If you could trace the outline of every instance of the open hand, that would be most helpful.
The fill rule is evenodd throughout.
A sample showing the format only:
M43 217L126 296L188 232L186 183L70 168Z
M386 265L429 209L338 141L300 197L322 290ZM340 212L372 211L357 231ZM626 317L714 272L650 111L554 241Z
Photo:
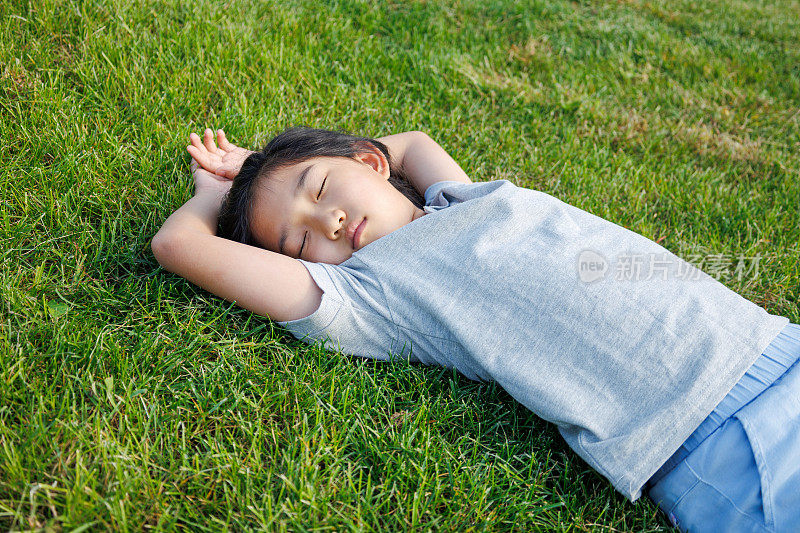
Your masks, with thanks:
M186 149L201 168L215 175L231 180L238 174L245 159L253 152L230 143L221 129L217 130L217 143L215 143L212 129L205 129L203 141L195 132L190 134L191 143Z

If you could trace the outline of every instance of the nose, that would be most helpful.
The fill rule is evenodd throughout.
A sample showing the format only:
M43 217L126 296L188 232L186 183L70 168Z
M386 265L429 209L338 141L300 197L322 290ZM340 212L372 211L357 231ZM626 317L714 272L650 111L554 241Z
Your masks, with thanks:
M344 211L338 209L331 212L330 211L322 222L323 226L323 230L325 234L329 239L334 240L341 238L345 235L346 231L346 225L345 227L346 217Z

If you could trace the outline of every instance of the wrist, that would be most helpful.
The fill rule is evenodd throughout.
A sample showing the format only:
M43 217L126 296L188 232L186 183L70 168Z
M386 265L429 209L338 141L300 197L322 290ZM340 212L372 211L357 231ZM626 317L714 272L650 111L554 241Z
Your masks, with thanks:
M230 188L230 183L223 186L213 186L195 187L195 192L194 197L203 199L209 201L218 201L220 204Z
M207 220L205 221L214 227L216 224L216 218L222 206L226 191L213 188L202 188L196 190L194 197L190 200L194 207L193 211Z

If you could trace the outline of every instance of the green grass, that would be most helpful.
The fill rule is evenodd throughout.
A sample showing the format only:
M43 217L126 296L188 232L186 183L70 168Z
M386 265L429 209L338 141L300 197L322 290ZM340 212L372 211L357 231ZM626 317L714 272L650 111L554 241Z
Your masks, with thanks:
M504 179L542 191L650 237L674 252L709 267L708 257L759 257L758 269L743 276L722 268L719 281L770 311L800 323L800 108L800 5L796 2L585 1L327 2L92 2L0 0L0 238L3 263L0 294L0 529L172 530L176 529L361 530L671 530L668 522L647 498L631 505L565 445L556 432L494 385L476 383L441 369L367 361L308 348L271 322L235 308L159 268L148 247L161 222L192 193L185 148L188 132L223 126L232 141L256 148L289 124L343 129L374 136L421 128L441 143L474 180Z

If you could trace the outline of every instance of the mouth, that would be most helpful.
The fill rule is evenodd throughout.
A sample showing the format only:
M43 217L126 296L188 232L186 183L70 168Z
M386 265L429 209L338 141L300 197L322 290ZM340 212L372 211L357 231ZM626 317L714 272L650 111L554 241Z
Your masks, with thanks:
M354 251L360 247L360 239L365 223L366 218L363 218L353 232L352 237L352 242Z

